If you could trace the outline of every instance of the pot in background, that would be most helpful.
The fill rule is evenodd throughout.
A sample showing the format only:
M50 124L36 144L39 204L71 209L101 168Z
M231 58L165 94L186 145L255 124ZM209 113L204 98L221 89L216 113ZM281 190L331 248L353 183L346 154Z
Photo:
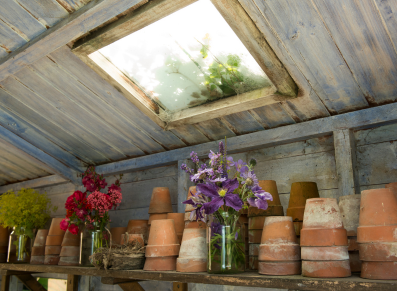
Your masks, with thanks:
M306 200L313 198L318 198L319 196L317 185L315 182L296 182L291 184L291 187L289 203L287 211L287 216L291 216L293 219L293 221L303 221L304 212L305 210Z
M171 198L170 194L169 189L168 187L154 187L153 190L148 212L149 214L158 213L170 213L173 211L172 208Z

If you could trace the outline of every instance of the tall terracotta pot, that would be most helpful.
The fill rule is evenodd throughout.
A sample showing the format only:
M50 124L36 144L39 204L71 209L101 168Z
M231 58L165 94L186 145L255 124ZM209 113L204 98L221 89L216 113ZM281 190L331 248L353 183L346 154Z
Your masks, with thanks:
M168 213L166 219L170 219L174 220L176 232L178 237L179 243L181 245L183 233L185 228L184 215L184 213Z
M160 213L168 213L172 212L172 206L170 192L168 187L154 187L153 190L151 199L149 207L149 214Z
M183 233L183 238L177 262L176 270L179 272L205 272L207 269L207 255L208 251L206 245L206 229L190 228L192 229L185 229Z

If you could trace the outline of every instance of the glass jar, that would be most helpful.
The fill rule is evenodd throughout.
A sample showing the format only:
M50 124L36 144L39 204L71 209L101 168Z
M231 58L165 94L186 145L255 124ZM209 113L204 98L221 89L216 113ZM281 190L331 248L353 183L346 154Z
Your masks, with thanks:
M244 225L238 222L239 217L238 213L230 215L228 212L223 212L213 220L208 228L207 244L208 250L208 264L207 269L208 273L221 274L232 274L244 272L245 268L245 248L244 229Z
M93 223L93 230L86 227L81 231L80 236L81 239L80 244L80 260L79 262L80 266L93 266L92 262L89 257L98 249L103 247L107 247L108 243L106 237L107 239L107 232L101 229L98 223Z
M33 240L27 235L25 229L21 227L21 228L14 227L9 237L9 245L7 262L14 263L30 263L30 256L32 248L32 244Z

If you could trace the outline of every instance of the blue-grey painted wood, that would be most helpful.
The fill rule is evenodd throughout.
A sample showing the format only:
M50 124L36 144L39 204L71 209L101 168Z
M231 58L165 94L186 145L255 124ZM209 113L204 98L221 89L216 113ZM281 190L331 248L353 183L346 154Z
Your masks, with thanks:
M8 0L0 0L0 19L4 22L19 34L23 38L27 41L31 40L46 30L46 27L40 23L27 11L18 4L17 2Z
M66 9L61 6L56 0L15 0L19 5L23 7L41 23L47 28L54 26L58 22L62 19L68 16L69 14Z
M68 167L40 149L36 147L32 144L23 139L4 127L0 125L0 134L3 139L9 142L25 152L48 165L51 168L58 174L76 184L81 184L81 180L78 176L80 173ZM16 125L14 121L9 119L10 123L14 126ZM0 119L3 121L3 118Z
M112 161L119 160L125 157L122 153L108 144L106 140L103 140L97 132L100 132L100 125L92 123L90 119L87 116L84 110L77 106L71 106L70 102L66 102L68 99L59 91L43 79L29 68L27 67L16 74L17 80L34 92L39 99L40 106L45 110L49 112L48 117L54 122L59 122L72 131L79 137L107 158L107 159ZM26 96L19 94L15 94L14 98L21 98L20 101L27 102L24 98ZM80 117L77 119L73 118L76 114ZM54 116L53 114L58 115L60 116Z
M263 106L249 111L253 114L258 122L260 122L264 128L268 129L269 128L273 128L286 125L293 124L295 123L294 119L288 114L280 104L271 104L273 105Z
M185 211L185 204L182 203L187 200L187 194L190 186L194 186L194 184L190 179L190 174L187 173L181 169L181 165L184 164L193 169L196 167L190 159L186 159L184 160L179 160L178 163L178 194L177 205L178 213L184 213Z
M68 11L72 12L77 10L79 9L91 1L93 0L61 0L62 5L63 5L68 8Z
M44 187L48 185L54 186L60 184L68 182L69 181L65 179L58 175L51 175L49 176L35 179L23 182L8 185L0 187L0 193L4 193L10 190L17 191L23 188L31 188Z
M63 46L51 54L49 57L65 70L74 76L83 84L102 99L119 111L124 117L129 119L129 120L136 128L150 136L161 145L168 149L173 149L185 146L185 144L173 134L169 131L165 131L152 121L149 117L144 114L111 85L105 81L95 72L75 55L70 50L67 46Z
M244 112L241 112L225 116L221 118L220 118L227 127L233 131L236 135L240 135L262 130L264 129L262 125L256 121L254 117L247 111L242 111Z
M320 136L330 135L334 131L340 129L353 128L368 128L378 126L389 123L397 122L397 103L377 107L315 120L262 131L245 135L228 138L228 153L242 152L256 148L273 146ZM175 163L177 161L189 158L191 152L196 151L200 157L208 156L209 150L217 150L217 141L203 144L152 155L118 162L96 167L98 172L104 174L109 174L120 173Z
M394 45L394 49L396 50L397 46L397 2L394 0L374 0L385 23L388 33L389 36Z
M344 58L363 92L368 103L372 105L377 104L388 103L397 99L397 55L387 31L383 25L382 20L375 3L371 1L337 0L333 1L323 0L315 0L313 2L321 14L325 23Z
M32 92L14 79L11 77L3 81L0 85L4 87L4 90L0 89L0 102L11 111L15 113L29 123L51 136L51 140L58 145L82 160L89 164L94 164L94 161L99 162L108 161L100 153L93 151L90 147L83 143L79 137L69 134L68 129L63 129L67 124L53 123L47 116L56 115L56 110L46 111L44 115L42 110L46 107L41 105L42 103L37 102L37 96ZM13 97L17 95L25 99L25 104ZM37 109L32 111L32 107ZM27 106L28 103L31 107Z
M53 159L59 159L65 164L77 170L84 165L83 163L74 156L59 147L49 140L46 136L45 132L39 130L16 115L10 112L0 104L0 125L4 126L4 131L7 129L14 134L20 136L21 139L25 140L36 148L40 149L52 156ZM11 141L3 137L1 138L9 142ZM21 149L18 145L14 144L17 147Z
M8 157L6 157L1 151L0 153L0 168L7 171L9 173L14 173L21 176L20 180L29 179L34 179L38 177L37 173L31 169L27 168L22 165L20 165Z
M27 40L25 40L9 27L4 23L5 22L0 21L0 46L8 53L10 53L19 47L25 44Z
M1 47L1 43L0 45L0 59L7 56L8 54L8 53L5 49Z
M293 1L283 0L271 0L267 1L259 0L255 0L255 4L279 37L298 67L303 73L310 83L314 90L322 100L330 112L339 113L365 108L368 104L339 51L324 25L320 17L313 6L310 0Z
M176 128L171 130L174 134L180 138L185 144L190 145L195 145L211 141L193 125L187 124L188 125L179 126Z
M226 137L230 137L235 136L235 135L232 130L227 127L220 119L213 119L207 121L201 122L195 125L199 131L203 133L208 139L213 140L223 139Z

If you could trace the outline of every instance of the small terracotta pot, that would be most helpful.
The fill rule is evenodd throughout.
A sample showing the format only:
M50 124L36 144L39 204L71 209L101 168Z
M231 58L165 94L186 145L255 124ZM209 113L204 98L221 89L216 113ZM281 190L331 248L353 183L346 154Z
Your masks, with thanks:
M59 255L61 251L62 247L60 246L46 246L45 249L45 255Z
M114 227L110 229L111 234L112 238L112 245L116 244L119 245L121 244L121 235L126 233L127 231L127 227Z
M303 228L301 231L300 244L302 246L348 246L347 232L344 228L336 229L307 229Z
M261 244L259 247L259 258L258 256L259 261L275 261L279 262L288 261L297 261L301 259L301 250L298 244Z
M190 187L189 188L187 198L186 200L190 199L192 196L192 194L196 194L197 193L196 188L196 186L192 186ZM193 206L189 204L185 204L185 212L189 212L194 210L194 207Z
M347 277L351 276L350 264L349 260L344 260L340 261L302 261L302 275L307 277L324 278L338 278Z
M32 247L32 257L35 256L44 256L45 254L45 247Z
M155 187L153 190L151 199L148 213L150 214L155 213L171 213L172 211L172 206L170 193L168 188L166 187Z
M151 222L154 220L166 219L167 217L167 213L163 213L159 214L155 213L156 214L150 214L149 216L148 225L151 225Z
M60 258L60 256L58 255L46 255L45 257L44 264L47 265L58 265Z
M182 234L185 228L184 217L184 213L168 213L166 219L170 219L174 220L176 232Z
M192 228L194 229L186 229L184 230L182 243L177 261L176 270L180 272L205 272L207 269L207 253L208 253L206 245L206 229Z
M397 235L395 235L397 232L397 225L387 225L385 226L359 226L358 229L357 239L358 243L384 242L397 242Z
M344 228L347 230L347 236L357 236L357 228L359 224L360 204L361 196L360 194L356 194L352 195L343 196L339 197L339 206Z
M190 228L202 228L206 229L206 224L204 222L200 221L190 221L187 223L185 223L185 229Z
M75 257L60 257L60 259L58 265L63 266L78 266L79 264L79 256Z
M177 257L175 256L171 256L173 257L152 257L146 258L144 267L143 271L172 271L176 270L176 263Z
M291 216L293 219L293 221L303 221L304 214L306 201L308 199L314 198L318 198L319 196L316 182L296 182L291 184L290 198L288 207L287 212L287 216Z
M163 220L156 220L152 222L151 229L149 237L148 244L146 248L146 257L160 257L177 256L179 253L180 246L178 242L178 238L176 233L174 220L170 219Z
M80 247L74 246L63 246L60 253L60 257L79 257L80 253Z
M257 217L252 217L248 218L248 229L251 230L263 230L264 226L264 223L267 216L255 216Z
M278 243L276 244L285 243L291 243L296 244L297 242L295 231L291 217L286 217L274 216L272 217L267 217L265 221L261 239L261 244L271 244Z
M268 275L282 275L280 276L292 275L301 274L301 261L293 261L279 262L259 261L258 266L258 272L259 274Z
M363 278L369 279L390 280L397 280L397 263L395 262L362 262L361 275L359 275Z
M60 224L63 219L64 218L53 218L51 224L48 234L49 235L53 235L51 236L58 235L62 235L62 237L65 233L66 232L60 229Z
M349 260L348 247L346 246L335 246L331 247L302 247L301 250L301 256L302 260L317 261L334 261Z
M34 242L34 246L37 247L41 247L45 246L47 237L48 235L48 231L50 230L44 229L39 229L37 232Z
M392 261L397 262L397 242L384 242L380 243L360 243L359 248L360 260L365 261L381 261L379 262Z
M61 246L64 236L62 235L48 235L46 239L46 246Z
M356 272L354 273L361 272L361 267L362 263L360 259L359 258L359 252L357 251L351 251L353 252L349 252L349 257L351 272Z
M305 212L304 213L303 228L309 228L332 229L338 229L343 228L343 223L338 204L336 199L332 198L315 198L311 199L307 199L306 202Z
M148 220L129 220L127 228L127 232L130 234L142 234L144 239L145 243L147 242L149 232L148 225Z
M248 212L248 217L263 216L283 216L284 214L283 208L281 204L277 188L276 182L273 180L259 180L259 186L264 190L272 195L273 199L273 201L268 201L268 206L267 210L262 210L255 207L249 207Z
M122 235L121 236L121 245L123 245L127 243L138 243L144 246L144 239L142 234L124 234ZM127 236L129 237L126 237Z
M42 256L32 256L31 259L30 264L35 265L43 265L44 263L45 257L44 255Z

